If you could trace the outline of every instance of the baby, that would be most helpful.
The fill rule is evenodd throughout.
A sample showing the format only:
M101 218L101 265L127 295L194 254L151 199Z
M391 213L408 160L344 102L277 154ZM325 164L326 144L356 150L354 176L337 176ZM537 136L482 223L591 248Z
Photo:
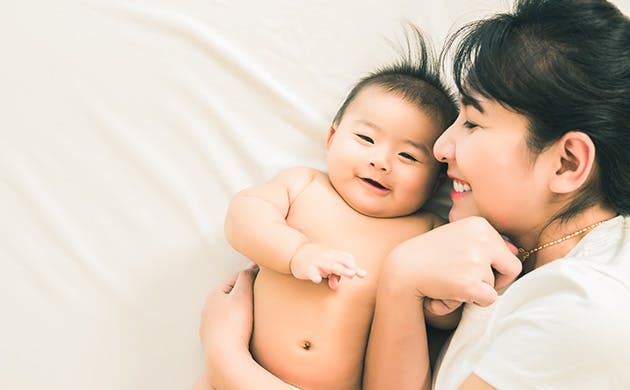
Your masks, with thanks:
M423 46L423 58L415 62L409 59L378 70L360 81L352 90L337 113L326 136L327 173L305 167L287 169L266 183L241 191L231 200L225 223L226 238L234 248L260 266L254 289L254 324L251 346L252 355L263 367L293 386L304 389L360 389L364 357L373 311L379 272L383 261L394 246L444 223L439 217L422 209L423 204L435 191L443 168L432 155L432 146L438 137L456 117L456 105L427 59Z

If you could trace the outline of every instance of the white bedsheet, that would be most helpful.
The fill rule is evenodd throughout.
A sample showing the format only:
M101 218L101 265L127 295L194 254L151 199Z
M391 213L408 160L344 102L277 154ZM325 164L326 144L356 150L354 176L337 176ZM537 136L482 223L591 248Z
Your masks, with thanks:
M199 313L206 292L246 262L223 242L222 222L228 199L238 190L268 178L280 168L300 164L323 168L323 140L331 118L355 80L397 56L391 42L400 41L404 19L417 23L438 42L456 25L507 6L504 0L421 1L417 0L320 0L305 2L286 0L24 0L0 1L0 389L189 389L203 364L197 333ZM627 12L630 0L616 1Z

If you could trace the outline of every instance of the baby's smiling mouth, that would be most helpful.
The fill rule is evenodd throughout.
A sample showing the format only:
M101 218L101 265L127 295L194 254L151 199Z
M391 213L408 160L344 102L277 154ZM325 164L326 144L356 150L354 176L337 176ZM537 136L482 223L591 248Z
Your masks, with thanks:
M388 188L387 188L378 182L368 178L361 178L363 181L379 189L384 190L388 190Z

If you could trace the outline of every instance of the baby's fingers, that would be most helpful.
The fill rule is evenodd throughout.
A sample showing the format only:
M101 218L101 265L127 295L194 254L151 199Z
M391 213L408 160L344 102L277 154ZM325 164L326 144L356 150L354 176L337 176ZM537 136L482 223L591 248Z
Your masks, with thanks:
M321 270L326 275L336 275L345 277L352 278L356 276L363 277L365 276L365 271L363 270L353 268L349 268L345 265L341 263L337 262L332 262L334 263L322 265Z
M315 266L309 266L306 271L305 274L305 279L311 280L313 282L317 284L319 284L322 280L323 279L319 269Z
M366 276L367 272L365 270L358 267L354 258L351 254L347 253L340 253L335 256L336 265L334 267L333 272L338 275L353 278L351 277L357 276L362 278Z

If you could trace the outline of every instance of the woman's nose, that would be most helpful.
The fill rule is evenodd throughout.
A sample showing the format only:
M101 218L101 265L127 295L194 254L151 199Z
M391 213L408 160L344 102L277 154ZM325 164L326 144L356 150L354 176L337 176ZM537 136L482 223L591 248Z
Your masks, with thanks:
M434 155L437 160L442 162L446 162L453 159L455 150L455 146L452 137L452 132L450 126L436 141L434 145L433 150Z

